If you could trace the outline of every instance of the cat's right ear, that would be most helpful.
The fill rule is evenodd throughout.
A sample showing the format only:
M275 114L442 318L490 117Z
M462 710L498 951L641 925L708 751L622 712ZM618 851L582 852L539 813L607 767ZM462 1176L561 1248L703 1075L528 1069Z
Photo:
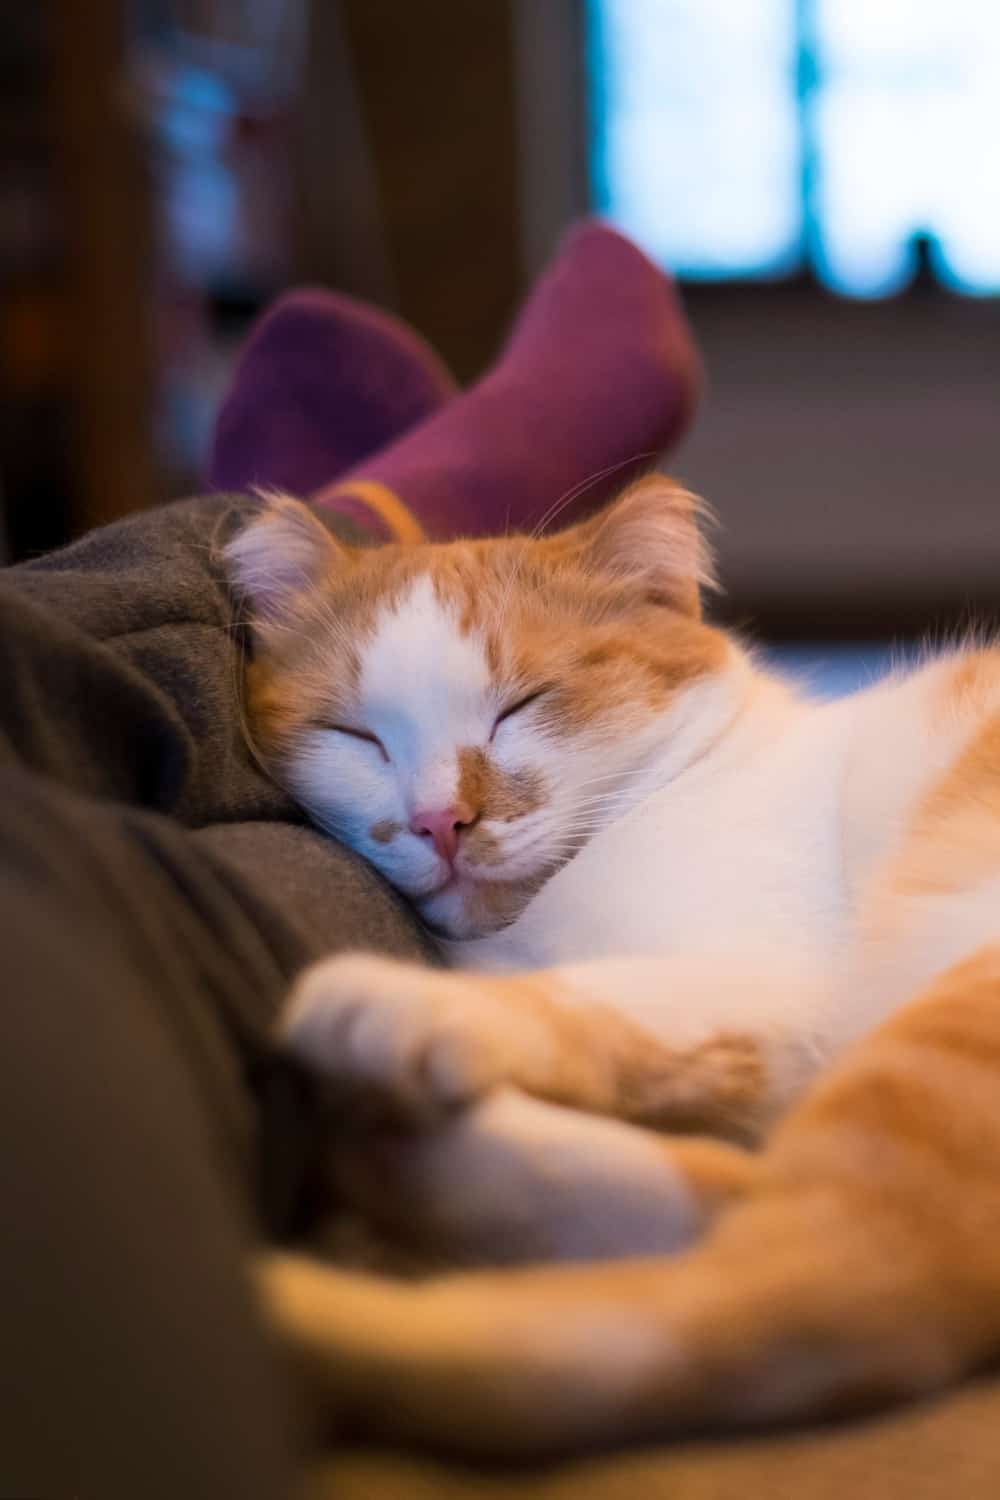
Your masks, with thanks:
M279 619L294 608L296 600L307 593L344 559L344 549L308 506L290 496L276 495L265 498L260 511L223 549L223 561L235 592L245 600L250 616L264 623Z
M656 472L631 485L603 511L565 534L575 538L589 567L639 591L640 597L697 617L700 612L700 588L715 586L710 554L698 521L707 513L699 500L669 478Z

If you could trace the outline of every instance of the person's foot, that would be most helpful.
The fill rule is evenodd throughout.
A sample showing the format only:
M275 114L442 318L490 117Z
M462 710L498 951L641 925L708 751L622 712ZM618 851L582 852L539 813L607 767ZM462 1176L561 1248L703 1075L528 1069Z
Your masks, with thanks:
M343 295L319 289L300 289L284 294L255 325L239 357L232 383L217 418L207 475L210 486L222 490L245 490L255 485L278 488L305 497L388 444L441 407L455 390L454 381L437 355L415 331L384 312Z
M387 534L407 538L400 519L407 511L433 539L531 529L578 519L655 462L680 436L693 413L701 382L700 360L674 284L625 238L600 222L586 222L571 231L520 315L497 363L476 385L381 452L360 463L316 496L317 503L340 509L364 502Z

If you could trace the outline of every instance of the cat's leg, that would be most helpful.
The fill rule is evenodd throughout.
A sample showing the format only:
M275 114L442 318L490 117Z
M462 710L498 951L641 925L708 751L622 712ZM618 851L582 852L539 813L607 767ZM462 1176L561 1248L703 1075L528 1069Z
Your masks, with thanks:
M752 1142L782 1112L820 1065L823 998L803 965L773 963L759 970L744 961L719 958L612 959L506 977L439 971L361 954L323 961L305 973L294 991L283 1022L283 1040L295 1054L334 1082L380 1101L408 1119L433 1118L504 1083L565 1106L666 1130L685 1129Z
M336 1131L327 1155L334 1201L348 1204L382 1242L406 1253L409 1264L431 1268L676 1253L700 1238L722 1208L749 1189L758 1158L737 1146L700 1138L667 1137L629 1124L572 1110L503 1087L427 1130Z
M269 1316L294 1355L306 1389L367 1434L480 1453L535 1454L664 1434L679 1428L756 1423L870 1407L937 1389L1000 1354L1000 949L992 948L947 973L845 1058L774 1133L747 1195L722 1216L702 1244L684 1257L459 1275L413 1287L332 1273L309 1261L280 1258L262 1264L259 1282Z

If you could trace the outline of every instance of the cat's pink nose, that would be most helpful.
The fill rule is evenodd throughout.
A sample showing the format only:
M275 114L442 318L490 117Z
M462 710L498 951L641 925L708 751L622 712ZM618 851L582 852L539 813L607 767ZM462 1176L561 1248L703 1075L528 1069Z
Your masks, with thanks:
M442 809L432 811L420 810L413 813L410 822L410 830L417 835L431 840L437 854L453 866L458 851L459 840L462 830L474 821L474 813L462 803Z

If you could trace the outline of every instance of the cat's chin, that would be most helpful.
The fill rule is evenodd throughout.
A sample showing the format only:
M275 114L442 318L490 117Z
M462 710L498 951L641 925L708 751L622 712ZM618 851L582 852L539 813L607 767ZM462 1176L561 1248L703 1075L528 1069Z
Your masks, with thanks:
M484 913L479 909L480 903L476 898L476 892L469 882L453 879L445 886L417 903L418 910L424 922L437 934L452 939L466 939L480 936L494 929L494 924L483 922Z
M529 893L521 895L518 886L494 882L486 883L457 877L452 879L443 887L416 902L421 918L435 933L452 940L466 940L486 936L508 925L525 905Z

